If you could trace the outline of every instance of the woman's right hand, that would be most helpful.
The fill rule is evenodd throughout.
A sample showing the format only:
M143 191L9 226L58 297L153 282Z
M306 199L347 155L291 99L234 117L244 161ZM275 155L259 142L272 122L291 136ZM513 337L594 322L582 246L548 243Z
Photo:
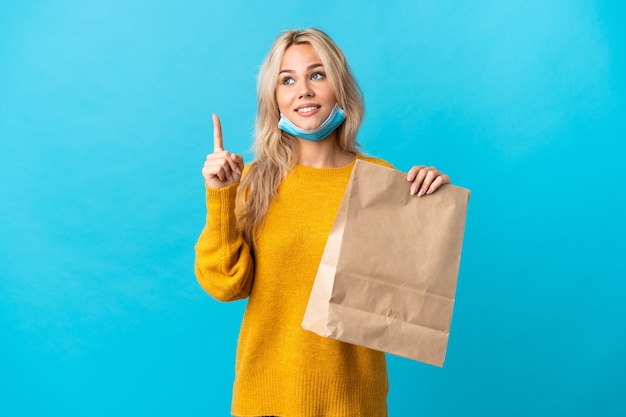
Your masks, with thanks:
M220 120L217 115L213 114L214 136L214 149L213 153L207 155L202 171L203 176L208 187L217 189L223 188L240 181L244 165L243 157L238 154L233 154L224 150L223 145L222 133Z

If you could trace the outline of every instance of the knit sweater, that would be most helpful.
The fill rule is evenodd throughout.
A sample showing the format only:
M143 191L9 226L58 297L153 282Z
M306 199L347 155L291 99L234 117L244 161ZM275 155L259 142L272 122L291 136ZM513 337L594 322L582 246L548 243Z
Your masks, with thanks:
M237 184L221 189L208 188L206 193L207 213L206 224L196 245L196 277L207 292L220 301L230 301L249 297L243 319L238 343L232 405L232 413L236 416L255 416L272 415L284 417L382 417L387 415L386 399L388 386L384 353L322 337L304 330L300 326L324 248L354 165L353 163L341 168L316 168L296 165L278 189L278 198L271 203L263 228L252 251L236 230L235 203ZM388 166L385 161L360 156L356 158Z

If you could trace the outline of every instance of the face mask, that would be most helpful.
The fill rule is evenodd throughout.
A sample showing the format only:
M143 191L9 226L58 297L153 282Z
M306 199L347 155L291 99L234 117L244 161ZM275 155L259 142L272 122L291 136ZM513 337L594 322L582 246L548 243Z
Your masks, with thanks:
M287 133L300 138L312 141L318 141L326 137L336 129L345 119L345 112L336 104L328 117L318 128L310 130L303 129L297 126L288 119L282 114L278 123L278 127Z

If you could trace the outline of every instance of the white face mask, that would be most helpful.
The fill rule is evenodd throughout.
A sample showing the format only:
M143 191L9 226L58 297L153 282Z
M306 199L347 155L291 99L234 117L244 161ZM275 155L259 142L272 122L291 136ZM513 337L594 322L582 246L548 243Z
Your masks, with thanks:
M326 137L336 129L345 119L345 114L344 110L340 108L338 104L336 104L328 117L318 128L309 130L298 127L281 113L278 125L279 128L287 133L300 138L312 141L318 141Z

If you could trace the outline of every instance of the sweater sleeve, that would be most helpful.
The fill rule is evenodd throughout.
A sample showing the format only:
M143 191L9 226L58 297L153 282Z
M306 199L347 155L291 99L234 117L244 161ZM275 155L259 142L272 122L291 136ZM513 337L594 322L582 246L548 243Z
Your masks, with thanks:
M250 248L236 228L235 203L238 184L219 189L206 188L206 201L207 209L206 224L195 246L195 271L197 279L202 288L219 301L232 301L245 298L250 294L254 272L254 262L252 252Z

